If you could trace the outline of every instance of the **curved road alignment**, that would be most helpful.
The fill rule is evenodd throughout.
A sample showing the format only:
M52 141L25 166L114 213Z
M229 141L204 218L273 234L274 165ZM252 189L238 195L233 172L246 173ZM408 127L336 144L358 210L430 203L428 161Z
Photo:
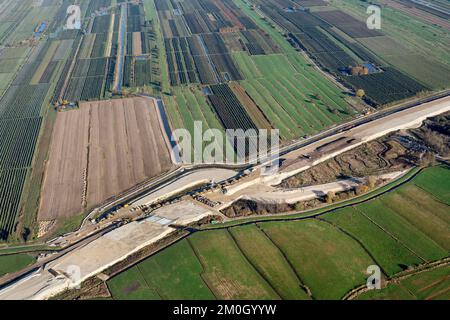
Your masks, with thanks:
M377 114L370 116L366 119L359 119L352 121L351 125L346 124L347 128L334 128L333 132L336 131L341 134L343 131L351 129L353 127L357 126L357 122L359 126L363 124L374 120L384 116L387 116L412 107L409 105L403 105L394 110L390 110L386 111L382 114ZM292 218L285 218L287 221L295 219L304 219L322 215L329 211L336 210L336 207L311 215L302 217ZM285 153L289 153L289 150L293 149L294 151L302 147L297 145L296 145L292 146L286 147ZM277 218L279 219L272 218L270 219L259 219L255 221L261 220L266 221L275 220L279 221L284 219ZM302 141L299 143L308 145L312 143L310 139L309 141ZM201 168L195 167L191 167L191 170L201 170ZM447 111L447 106L444 107L445 110L438 110L441 113ZM439 112L435 111L430 113L432 114L430 116L437 114L439 114ZM313 138L314 139L320 140L320 138L323 134ZM356 203L352 202L351 204L343 205L346 206L353 205ZM254 223L254 221L250 222L238 223L239 224L250 223ZM435 99L429 98L425 99L433 101ZM418 103L412 103L414 107ZM324 135L332 135L331 133L327 133ZM210 165L210 167L217 167L214 165ZM223 225L222 228L229 227L224 225ZM420 111L421 110L417 111L424 113L424 110ZM89 241L85 239L79 241ZM367 201L366 199L362 201ZM444 95L447 96L447 94ZM350 126L350 128L347 127Z
M279 153L279 158L297 150L308 146L319 141L358 127L371 122L393 114L431 102L448 97L450 97L450 90L446 90L433 96L420 99L416 101L404 103L388 109L382 110L376 113L361 117L344 124L335 127L322 132L312 137L299 141L287 146L280 148ZM152 181L120 198L92 210L85 220L83 224L92 216L101 214L115 206L126 203L142 196L163 184L179 178L187 172L193 172L209 168L228 169L238 171L236 177L245 170L251 168L255 169L273 162L274 158L264 162L259 162L255 165L227 165L211 164L183 166L172 172L164 176Z

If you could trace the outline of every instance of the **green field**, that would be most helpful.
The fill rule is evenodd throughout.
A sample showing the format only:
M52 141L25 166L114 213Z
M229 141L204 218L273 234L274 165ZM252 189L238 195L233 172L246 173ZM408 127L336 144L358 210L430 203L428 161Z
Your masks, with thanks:
M412 225L425 234L441 247L448 251L450 248L450 241L449 224L447 223L432 211L426 210L424 205L411 200L411 197L407 197L400 192L395 192L385 196L380 199L382 204L386 207L392 210L406 220ZM435 201L430 194L429 198L430 202ZM449 212L447 209L447 215Z
M450 293L449 289L450 285L450 270L448 266L444 266L420 273L419 273L395 283L388 285L388 287L378 291L371 291L361 294L357 299L365 300L369 299L374 300L450 300Z
M158 15L156 11L154 0L143 0L143 4L145 9L146 17L148 20L154 21L154 25L157 26L154 30L154 35L157 47L160 65L161 75L161 84L162 90L168 92L170 88L169 76L168 72L167 63L166 57L164 49L164 44L162 33L159 27L159 19Z
M191 85L192 86L178 87L173 87L174 95L172 96L163 96L168 115L174 129L187 129L193 138L194 136L194 122L201 122L203 131L202 133L209 129L217 129L223 132L224 130L220 122L212 108L206 100L206 98L198 87ZM204 146L210 144L205 142ZM193 148L193 156L195 151Z
M108 283L114 298L120 299L124 294L129 293L134 289L133 293L140 296L148 294L148 298L153 298L156 291L159 297L167 299L212 299L216 297L220 299L250 299L254 298L265 299L279 298L278 296L259 274L255 273L253 268L238 249L235 243L227 231L216 231L213 235L201 233L179 243L168 250L144 262L113 279ZM126 281L129 276L131 281ZM148 287L143 287L144 282ZM220 246L215 245L220 242ZM134 285L130 288L130 283Z
M35 28L41 23L45 21L52 21L52 20L58 11L61 6L57 3L52 4L54 5L36 7L30 6L30 2L24 2L23 9L26 13L20 23L16 27L9 37L7 38L6 42L10 44L16 44L24 40L30 39Z
M383 205L380 200L376 200L360 206L357 209L368 218L372 220L378 227L384 229L406 247L410 249L417 256L426 261L434 261L447 256L448 252L429 237L400 215L396 214L396 212Z
M281 222L261 224L261 226L286 255L291 262L305 284L311 291L314 298L319 299L338 299L351 289L364 282L364 273L368 266L375 263L359 244L329 224L313 219L311 220L285 223Z
M24 61L27 55L30 51L30 47L13 47L7 48L1 51L0 58L0 95L1 97L1 91L5 91L13 80L20 66Z
M159 294L149 287L149 286L145 281L138 267L134 267L130 269L116 277L108 284L110 290L113 294L115 299L126 300L156 300L160 299Z
M263 278L252 266L239 249L227 230L217 230L211 235L207 233L199 233L194 235L190 240L198 258L204 268L202 276L205 281L214 292L216 297L220 299L275 299L279 298L277 294Z
M150 259L139 265L140 271L148 283L152 283L158 290L159 295L164 299L186 299L190 298L199 299L211 299L215 298L201 277L202 270L202 266L198 261L192 249L187 242L181 242L172 247L170 251L164 252L153 260ZM174 255L181 257L175 261L172 259Z
M285 55L250 56L241 53L234 55L239 64L247 67L246 80L240 82L246 91L260 107L274 126L280 130L283 139L291 139L306 135L311 135L332 125L341 122L352 117L355 113L344 100L344 96L337 87L332 86L328 81L321 76L311 67L304 64L297 59L290 59Z
M281 298L290 300L297 299L305 300L310 298L302 287L304 286L299 276L292 268L289 262L279 248L255 225L251 225L242 227L229 229L239 247L255 268L271 285Z
M380 266L385 273L390 276L403 270L402 266L406 266L418 264L423 261L417 256L408 250L408 248L394 238L385 230L371 221L356 208L350 208L339 210L334 213L327 216L326 220L331 222L338 227L346 231L363 244L366 249L371 253L375 260L376 264Z
M351 290L365 283L367 267L377 263L388 278L413 266L421 265L448 257L449 247L450 210L447 205L439 201L424 189L435 186L444 193L450 191L450 187L445 179L441 179L438 185L435 180L425 179L433 175L446 176L450 171L449 167L439 166L423 170L413 179L395 190L360 204L326 213L318 219L310 218L293 221L259 222L242 226L237 225L216 230L198 232L114 278L108 282L113 298L124 299L124 292L136 291L129 295L142 298L185 299L210 298L229 299L340 299ZM398 289L396 284L380 292L364 294L361 298L426 298L431 297L441 298L449 293L442 292L448 285L448 279L433 286L434 290L423 289L431 278L446 273L448 278L448 266L440 274L413 278L404 284L409 290Z
M187 299L191 298L196 299L213 299L214 297L205 284L200 276L202 268L187 241L183 241L169 248L153 259L149 259L135 267L113 279L109 284L110 289L115 298L121 299L131 293L130 299L138 298L139 299ZM173 256L178 256L177 260L173 260Z
M276 54L261 56L250 56L245 53L237 53L232 56L246 77L242 84L247 92L263 111L274 126L279 129L282 137L286 139L297 138L301 136L313 134L336 123L340 123L354 116L356 112L345 100L345 96L339 88L328 80L288 43L279 32L272 28L268 22L263 20L241 0L234 1L262 30L266 31L282 50L282 54Z
M442 167L438 167L432 170L428 170L419 176L415 181L415 185L416 185L431 194L435 197L440 201L450 205L450 170Z
M36 260L33 256L23 253L25 254L20 254L4 255L0 256L0 277L1 277L7 274L15 272L24 268L36 261Z

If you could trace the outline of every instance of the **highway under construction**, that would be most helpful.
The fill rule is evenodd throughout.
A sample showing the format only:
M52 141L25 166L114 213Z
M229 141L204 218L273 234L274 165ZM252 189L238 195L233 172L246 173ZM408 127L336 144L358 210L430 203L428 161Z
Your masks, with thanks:
M264 193L270 194L281 181L289 177L353 148L394 131L420 126L425 119L450 111L450 97L446 96L434 100L388 111L364 119L360 119L284 149L280 155L283 159L290 160L275 173L271 175L260 175L269 163L261 163L243 172L243 168L205 166L187 166L158 179L126 195L110 204L94 210L95 214L85 221L81 229L75 232L53 240L48 244L61 247L61 251L48 256L33 266L8 278L0 291L0 299L47 299L67 289L76 287L89 278L94 276L146 247L150 246L178 233L180 227L188 227L206 218L221 215L217 208L196 201L182 199L182 195L198 187L203 188L211 188L211 182L214 182L212 199L223 206L233 203L237 198L247 195L251 196L256 190L259 198L264 198ZM128 204L114 214L99 222L93 222L93 218L114 207L119 207ZM66 271L72 265L78 266L80 272L73 275ZM156 203L159 209L146 210ZM303 155L314 155L306 159ZM348 143L342 144L343 139ZM93 259L86 259L87 255ZM108 250L103 249L108 245Z

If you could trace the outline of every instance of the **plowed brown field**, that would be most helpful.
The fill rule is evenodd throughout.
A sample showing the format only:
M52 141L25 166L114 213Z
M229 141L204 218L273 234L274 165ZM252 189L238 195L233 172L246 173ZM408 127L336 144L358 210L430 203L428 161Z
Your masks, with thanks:
M39 217L40 221L73 216L131 188L144 181L168 171L172 168L170 153L160 123L157 109L152 100L143 98L130 98L105 101L82 103L79 110L64 112L58 114L45 175L44 186L42 190Z
M133 38L132 42L133 46L133 54L134 56L138 56L142 55L142 48L141 33L139 32L134 32L133 34Z

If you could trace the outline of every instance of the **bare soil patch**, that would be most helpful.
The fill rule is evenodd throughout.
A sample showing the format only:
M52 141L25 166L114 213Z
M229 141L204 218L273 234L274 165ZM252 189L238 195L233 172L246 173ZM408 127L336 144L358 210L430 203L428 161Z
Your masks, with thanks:
M133 54L134 56L138 56L142 55L142 44L141 33L139 32L133 32L133 38L132 42L133 46Z
M52 140L49 159L46 169L38 219L38 221L66 218L80 213L132 188L136 185L172 169L171 157L159 119L157 108L152 100L144 98L129 98L122 99L82 103L79 110L58 113Z

